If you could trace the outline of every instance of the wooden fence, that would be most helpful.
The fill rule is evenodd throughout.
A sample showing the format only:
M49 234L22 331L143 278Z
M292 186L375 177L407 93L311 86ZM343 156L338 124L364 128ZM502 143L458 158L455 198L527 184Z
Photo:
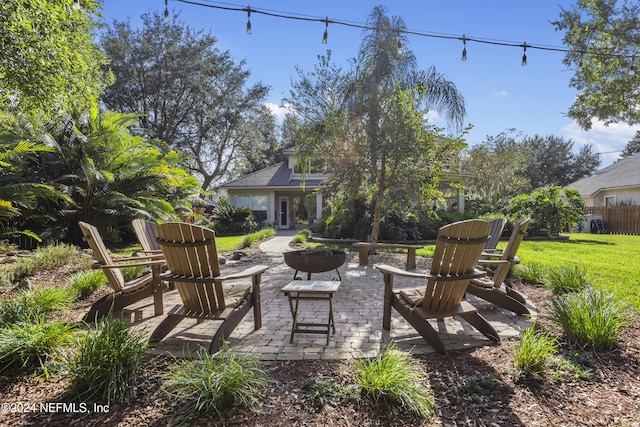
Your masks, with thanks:
M640 235L640 206L602 206L598 207L587 207L587 214L597 214L602 215L605 228L612 234L623 234Z

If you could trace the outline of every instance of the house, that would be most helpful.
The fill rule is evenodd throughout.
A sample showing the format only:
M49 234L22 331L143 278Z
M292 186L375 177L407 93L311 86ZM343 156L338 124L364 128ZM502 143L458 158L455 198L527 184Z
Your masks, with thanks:
M277 229L298 229L310 227L314 222L321 218L323 206L323 192L326 188L323 183L329 176L326 170L326 163L319 161L310 161L306 169L310 171L303 177L301 165L296 160L294 148L284 150L287 160L229 182L219 187L220 193L226 193L230 204L236 207L247 207L251 209L258 220L273 226ZM443 189L446 199L446 208L457 208L461 213L464 209L464 196L460 185L466 175L448 172L443 175Z
M583 178L568 185L567 187L573 188L579 191L587 207L609 206L613 206L621 204L632 205L640 205L640 152L631 156L621 159L609 166L601 169L591 176Z

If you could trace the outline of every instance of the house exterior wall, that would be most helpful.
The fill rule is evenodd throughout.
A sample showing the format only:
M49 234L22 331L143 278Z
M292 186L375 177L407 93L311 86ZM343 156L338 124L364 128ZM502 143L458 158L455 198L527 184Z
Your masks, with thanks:
M606 189L597 193L592 197L583 197L584 201L587 206L609 206L623 203L625 204L640 205L640 187L634 188ZM608 200L610 204L606 204Z

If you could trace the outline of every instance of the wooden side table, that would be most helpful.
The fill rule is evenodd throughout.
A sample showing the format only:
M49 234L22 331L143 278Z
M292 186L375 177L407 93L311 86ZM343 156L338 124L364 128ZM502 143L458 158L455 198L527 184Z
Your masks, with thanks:
M290 343L293 343L295 333L327 334L327 339L326 343L329 344L331 329L335 335L335 324L333 314L333 296L338 289L341 282L337 281L307 281L295 280L286 285L281 290L288 298L289 303L293 319L293 323L291 331ZM329 316L326 323L308 323L298 322L298 316L299 302L304 300L311 301L327 301L329 304Z

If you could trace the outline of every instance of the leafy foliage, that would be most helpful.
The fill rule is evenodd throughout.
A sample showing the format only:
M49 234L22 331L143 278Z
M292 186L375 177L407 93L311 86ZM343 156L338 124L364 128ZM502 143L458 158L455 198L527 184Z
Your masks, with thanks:
M637 54L640 42L640 6L637 2L608 0L609 1L577 1L571 9L562 9L559 20L552 22L557 30L565 31L563 42L570 48L563 61L567 66L575 71L569 85L577 90L576 97L568 112L568 116L576 120L583 129L591 129L593 119L601 120L606 125L616 122L625 122L631 125L640 123L640 111L636 108L640 102L636 69L640 69L640 58Z
M576 189L547 186L536 189L530 194L522 194L512 200L508 208L511 215L518 217L531 217L531 223L528 230L532 235L541 236L557 236L566 224L575 225L584 217L585 205Z
M463 145L461 139L445 137L440 130L427 123L427 105L445 113L450 123L461 129L465 113L465 102L453 83L447 80L433 68L426 71L419 70L413 53L407 48L406 25L400 17L387 17L385 6L376 6L368 17L369 30L365 31L358 56L351 70L345 73L331 62L331 55L321 56L313 71L306 73L298 68L299 79L293 82L293 88L286 100L299 115L300 124L297 128L296 149L299 158L304 161L314 158L331 159L330 165L332 177L328 182L331 194L338 195L330 200L331 209L338 218L345 218L354 205L371 206L370 234L374 241L378 241L381 224L387 210L398 211L418 203L422 206L429 205L439 196L438 187L444 162L453 160ZM365 229L365 224L352 224L358 229ZM365 216L352 216L353 222ZM342 220L335 224L342 228ZM403 49L398 49L398 43L402 43Z
M63 0L5 0L0 3L0 104L3 108L10 106L36 114L43 112L51 117L60 110L84 109L97 104L98 98L111 78L100 69L108 62L106 56L92 40L92 36L97 27L101 9L100 2L95 0L82 0L82 10L74 10L71 1Z
M110 67L117 81L107 89L102 99L107 107L128 113L141 113L140 124L144 130L154 137L165 141L173 148L187 154L187 170L202 177L202 187L206 190L225 175L239 150L244 147L248 152L254 141L265 142L254 126L263 112L261 105L269 89L260 82L248 86L250 72L244 66L244 62L235 63L229 51L221 52L216 48L216 39L211 35L195 31L174 15L167 24L160 12L142 14L142 26L134 29L129 22L116 22L102 37L102 47L112 60Z

